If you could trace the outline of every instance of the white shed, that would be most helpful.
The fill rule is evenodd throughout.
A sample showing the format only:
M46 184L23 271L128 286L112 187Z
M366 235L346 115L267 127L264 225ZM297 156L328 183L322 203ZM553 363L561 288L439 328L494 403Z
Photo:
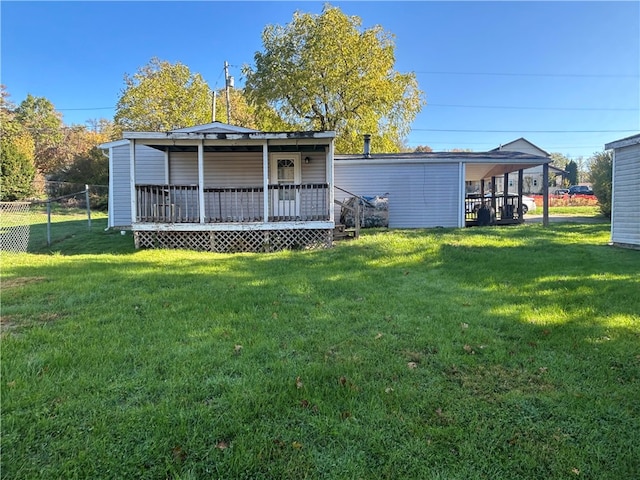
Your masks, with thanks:
M611 240L612 244L634 248L640 248L640 133L636 135L612 142L605 145L606 150L613 149L612 186L612 201Z

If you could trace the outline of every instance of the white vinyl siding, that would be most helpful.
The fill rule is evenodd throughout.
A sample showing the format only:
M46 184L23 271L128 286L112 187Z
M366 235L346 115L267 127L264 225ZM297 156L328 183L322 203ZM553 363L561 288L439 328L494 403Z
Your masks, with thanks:
M164 165L164 152L157 149L142 145L136 145L135 170L136 180L136 184L142 185L149 184L165 184Z
M204 179L205 187L263 187L262 158L262 152L204 152ZM192 152L179 152L170 154L169 166L170 174L170 183L181 185L198 184L197 156ZM303 152L301 156L302 160L302 183L326 183L325 154L308 155ZM310 161L307 165L303 162L305 157L309 157ZM157 183L164 183L163 179Z
M615 150L613 177L614 185L612 203L612 243L640 246L640 143Z
M459 163L410 163L390 162L386 164L368 164L364 162L355 162L351 164L347 161L335 161L335 186L361 196L389 196L389 228L458 227L461 207L459 196L460 168ZM336 189L336 200L343 201L351 195ZM340 216L338 210L336 217Z
M111 197L111 208L109 212L109 225L115 227L127 227L131 225L130 181L129 144L111 148L112 162L112 169L110 173L111 177L110 182L112 186L110 193Z
M301 152L301 157L302 161L301 165L302 169L302 183L311 184L327 183L326 174L326 152ZM309 158L309 162L305 163L305 158Z
M113 176L112 183L112 189L109 193L112 197L110 216L110 226L117 227L129 227L132 223L131 215L130 155L129 144L112 147L112 170L109 174ZM142 184L164 183L164 153L155 149L141 145L136 145L136 169L137 183Z
M263 187L263 177L262 152L247 152L209 153L205 152L204 159L204 182L206 187Z
M197 154L193 152L174 152L169 154L169 183L175 185L198 185L198 161ZM162 181L158 183L164 183L164 179Z

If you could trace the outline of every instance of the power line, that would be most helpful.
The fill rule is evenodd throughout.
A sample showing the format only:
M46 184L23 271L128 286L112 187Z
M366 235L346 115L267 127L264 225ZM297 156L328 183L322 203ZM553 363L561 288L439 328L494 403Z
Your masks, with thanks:
M112 110L116 108L114 107L87 107L83 108L55 108L56 111L83 111L102 110Z
M522 106L481 105L448 104L428 103L428 107L462 108L493 109L511 109L534 110L556 110L579 111L640 111L640 108L596 107L544 107ZM82 111L105 110L112 110L116 107L84 107L82 108L56 108L57 111Z
M599 148L603 145L572 145L570 146L566 145L562 146L552 145L551 146L545 145L545 149L576 149ZM496 142L464 142L465 145L489 145L496 146ZM426 140L428 145L449 145L453 142L433 142ZM413 141L408 143L410 144L421 145L421 142L417 141Z
M490 109L511 109L534 110L556 110L579 111L640 111L640 108L610 108L588 107L543 107L521 106L509 106L487 105L474 105L452 104L441 104L427 103L427 107L444 107Z
M462 129L433 129L413 128L412 131L448 132L473 133L565 133L630 133L637 132L637 129L629 130L484 130Z
M588 78L638 78L640 75L636 74L596 74L574 73L522 73L500 72L462 72L440 71L416 71L413 73L423 74L446 75L467 75L490 76L514 76L537 77L565 77Z

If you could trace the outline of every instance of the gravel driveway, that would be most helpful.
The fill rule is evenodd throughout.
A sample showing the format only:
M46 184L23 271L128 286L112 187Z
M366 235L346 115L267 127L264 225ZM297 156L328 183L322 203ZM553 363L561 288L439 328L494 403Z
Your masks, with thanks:
M560 223L564 222L575 223L584 223L588 224L601 223L610 223L610 220L602 216L584 216L568 214L554 214L549 216L549 223ZM527 214L524 218L526 223L542 223L543 214Z

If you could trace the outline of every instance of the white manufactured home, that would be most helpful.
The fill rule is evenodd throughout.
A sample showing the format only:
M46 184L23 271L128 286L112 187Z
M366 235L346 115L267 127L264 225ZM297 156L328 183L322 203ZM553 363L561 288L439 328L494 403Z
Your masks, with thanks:
M516 151L378 154L371 156L367 140L364 155L333 155L335 131L295 132L264 132L215 122L210 124L164 132L124 132L123 139L99 146L109 152L109 227L132 230L137 248L183 248L221 252L246 251L271 251L283 249L331 246L341 204L349 198L383 194L388 197L390 228L464 227L479 224L477 208L492 209L497 213L492 224L507 224L524 222L520 190L516 196L495 191L496 177L507 183L510 174L517 175L521 186L523 169L541 165L547 173L549 158ZM468 198L465 184L477 180L481 186L480 197ZM543 209L545 224L548 220L546 204ZM485 181L492 187L485 192Z
M640 133L636 135L612 142L605 145L605 150L613 150L612 181L612 206L611 229L611 242L615 245L636 248L640 248Z
M101 148L109 152L110 187L109 206L109 227L129 228L133 231L136 247L185 248L225 252L232 251L265 251L312 246L331 246L334 227L333 210L333 150L334 132L262 132L215 122L210 124L164 132L125 132L122 140L103 144Z

